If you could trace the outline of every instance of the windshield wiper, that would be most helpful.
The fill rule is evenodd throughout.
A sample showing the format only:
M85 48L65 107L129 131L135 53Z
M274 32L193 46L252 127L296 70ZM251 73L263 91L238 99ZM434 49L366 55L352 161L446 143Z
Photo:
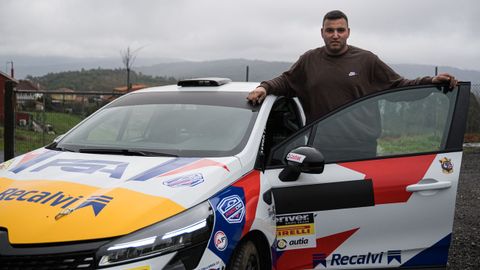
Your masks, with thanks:
M69 152L77 152L75 151L74 150L62 147L57 147L57 142L56 144L55 142L45 147L46 149L58 151Z
M86 149L79 149L80 154L81 153L103 154L123 155L130 156L161 156L174 157L178 157L177 155L165 153L150 151L139 150L123 149L111 149L105 148L107 149L95 148L88 148Z

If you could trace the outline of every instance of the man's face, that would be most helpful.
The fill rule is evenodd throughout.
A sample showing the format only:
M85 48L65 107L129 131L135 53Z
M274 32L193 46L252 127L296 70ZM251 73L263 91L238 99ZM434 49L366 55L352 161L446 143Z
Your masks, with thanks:
M341 18L341 19L328 20L328 19L324 22L322 30L322 37L324 40L326 49L328 53L334 55L338 55L344 53L348 49L347 44L347 40L349 36L350 32L346 19Z

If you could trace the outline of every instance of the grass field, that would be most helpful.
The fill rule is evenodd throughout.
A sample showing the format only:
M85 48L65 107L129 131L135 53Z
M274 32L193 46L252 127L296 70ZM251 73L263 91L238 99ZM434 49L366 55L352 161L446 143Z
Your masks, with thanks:
M22 154L41 147L50 143L58 136L65 133L83 119L82 116L70 114L51 112L53 113L32 113L33 118L38 122L42 122L43 117L45 119L44 123L52 125L55 134L50 134L28 130L25 128L18 127L15 131L15 154ZM3 127L0 127L0 137L3 141ZM4 149L3 143L0 143L0 150Z
M378 153L382 156L393 154L404 154L420 152L431 152L436 151L440 149L441 142L441 138L437 136L404 136L400 137L385 137L378 140L378 144L379 148Z

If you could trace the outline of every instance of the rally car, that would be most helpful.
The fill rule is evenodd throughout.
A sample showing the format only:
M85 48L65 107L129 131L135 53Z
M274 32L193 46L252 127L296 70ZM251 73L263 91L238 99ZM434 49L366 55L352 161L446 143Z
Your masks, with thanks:
M124 95L95 113L47 146L2 163L0 173L0 269L329 269L446 267L452 229L470 87L470 83L461 83L455 88L427 85L381 91L346 105L307 125L300 100L269 95L261 105L253 106L245 98L258 83L236 82L220 78L182 80L176 85L149 88Z

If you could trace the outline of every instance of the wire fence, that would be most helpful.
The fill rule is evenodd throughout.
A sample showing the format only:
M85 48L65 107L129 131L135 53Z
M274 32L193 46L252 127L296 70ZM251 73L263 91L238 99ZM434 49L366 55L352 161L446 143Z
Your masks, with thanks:
M22 154L41 147L50 143L58 136L66 132L88 116L106 104L122 94L110 94L95 92L77 92L27 91L15 90L16 109L15 114L15 155Z
M88 116L109 102L122 95L121 94L98 92L81 92L23 91L15 90L16 111L15 112L15 155L22 154L41 147L50 143L58 136L66 132ZM473 84L471 89L480 104L480 84ZM1 140L3 140L3 125L0 125L0 131ZM469 115L469 118L473 117L480 120L480 115ZM3 151L4 144L0 142L0 152ZM480 127L475 127L475 130L480 130Z
M478 101L480 102L480 84L472 84L471 88L471 92L475 95Z

